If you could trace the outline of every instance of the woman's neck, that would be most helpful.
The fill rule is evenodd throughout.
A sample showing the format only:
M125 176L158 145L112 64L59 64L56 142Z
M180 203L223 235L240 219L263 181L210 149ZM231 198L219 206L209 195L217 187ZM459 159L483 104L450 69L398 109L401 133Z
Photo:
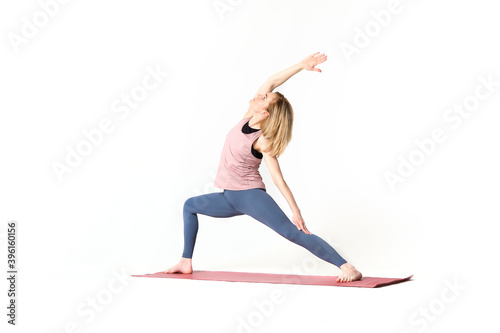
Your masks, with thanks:
M253 119L253 118L254 117L250 118L248 125L250 125L248 126L254 129L260 129L260 121L257 123L252 125L251 123Z
M257 119L257 121L253 115L248 122L248 126L250 126L252 128L256 129L260 129L260 121L263 119ZM252 121L256 123L252 125Z

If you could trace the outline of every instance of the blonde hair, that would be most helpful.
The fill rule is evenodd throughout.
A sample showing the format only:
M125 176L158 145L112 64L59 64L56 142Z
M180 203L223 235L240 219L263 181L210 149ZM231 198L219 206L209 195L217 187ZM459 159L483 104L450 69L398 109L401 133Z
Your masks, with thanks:
M267 109L270 115L260 122L261 131L268 144L264 152L268 153L272 156L278 157L282 155L292 138L293 118L293 108L287 99L279 92L275 92L276 98L269 105Z

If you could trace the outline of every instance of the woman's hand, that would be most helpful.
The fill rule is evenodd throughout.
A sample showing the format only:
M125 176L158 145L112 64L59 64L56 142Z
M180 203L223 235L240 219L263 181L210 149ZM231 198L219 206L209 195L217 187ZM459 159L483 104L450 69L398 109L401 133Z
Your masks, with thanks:
M327 56L324 54L319 54L319 52L317 52L307 57L300 62L304 69L312 71L323 72L319 69L314 67L319 64L322 63L327 60Z
M303 231L307 234L311 234L312 233L308 230L302 217L300 211L296 211L298 212L294 212L293 215L292 219L294 224L295 224L298 229Z

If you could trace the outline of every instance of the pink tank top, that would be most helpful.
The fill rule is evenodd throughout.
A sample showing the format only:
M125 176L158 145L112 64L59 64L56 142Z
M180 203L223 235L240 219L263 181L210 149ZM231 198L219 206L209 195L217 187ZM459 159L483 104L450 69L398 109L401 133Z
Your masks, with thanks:
M219 165L214 184L215 187L230 190L243 190L255 188L260 188L267 189L258 170L262 160L254 156L251 151L254 141L262 134L260 130L256 132L246 134L242 132L242 127L251 117L241 119L229 132L226 137L220 158Z

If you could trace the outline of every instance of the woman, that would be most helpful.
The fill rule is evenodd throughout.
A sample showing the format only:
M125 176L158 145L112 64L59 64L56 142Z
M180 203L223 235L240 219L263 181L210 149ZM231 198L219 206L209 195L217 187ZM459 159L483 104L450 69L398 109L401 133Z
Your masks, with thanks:
M307 228L292 194L282 175L277 158L282 154L292 137L293 109L288 101L281 93L272 91L292 76L304 69L312 71L322 72L314 66L326 61L326 55L316 52L295 65L272 76L262 85L253 99L249 101L250 106L243 118L227 134L222 152L214 186L225 191L192 197L186 200L183 207L184 229L184 250L180 262L164 273L193 273L191 262L198 229L197 213L213 217L224 218L246 214L263 223L287 239L307 249L318 257L339 267L342 272L337 278L336 282L348 282L361 279L362 274L335 251L326 241L310 232ZM286 199L293 212L293 224L266 191L266 187L258 170L263 157L270 171L274 183Z

